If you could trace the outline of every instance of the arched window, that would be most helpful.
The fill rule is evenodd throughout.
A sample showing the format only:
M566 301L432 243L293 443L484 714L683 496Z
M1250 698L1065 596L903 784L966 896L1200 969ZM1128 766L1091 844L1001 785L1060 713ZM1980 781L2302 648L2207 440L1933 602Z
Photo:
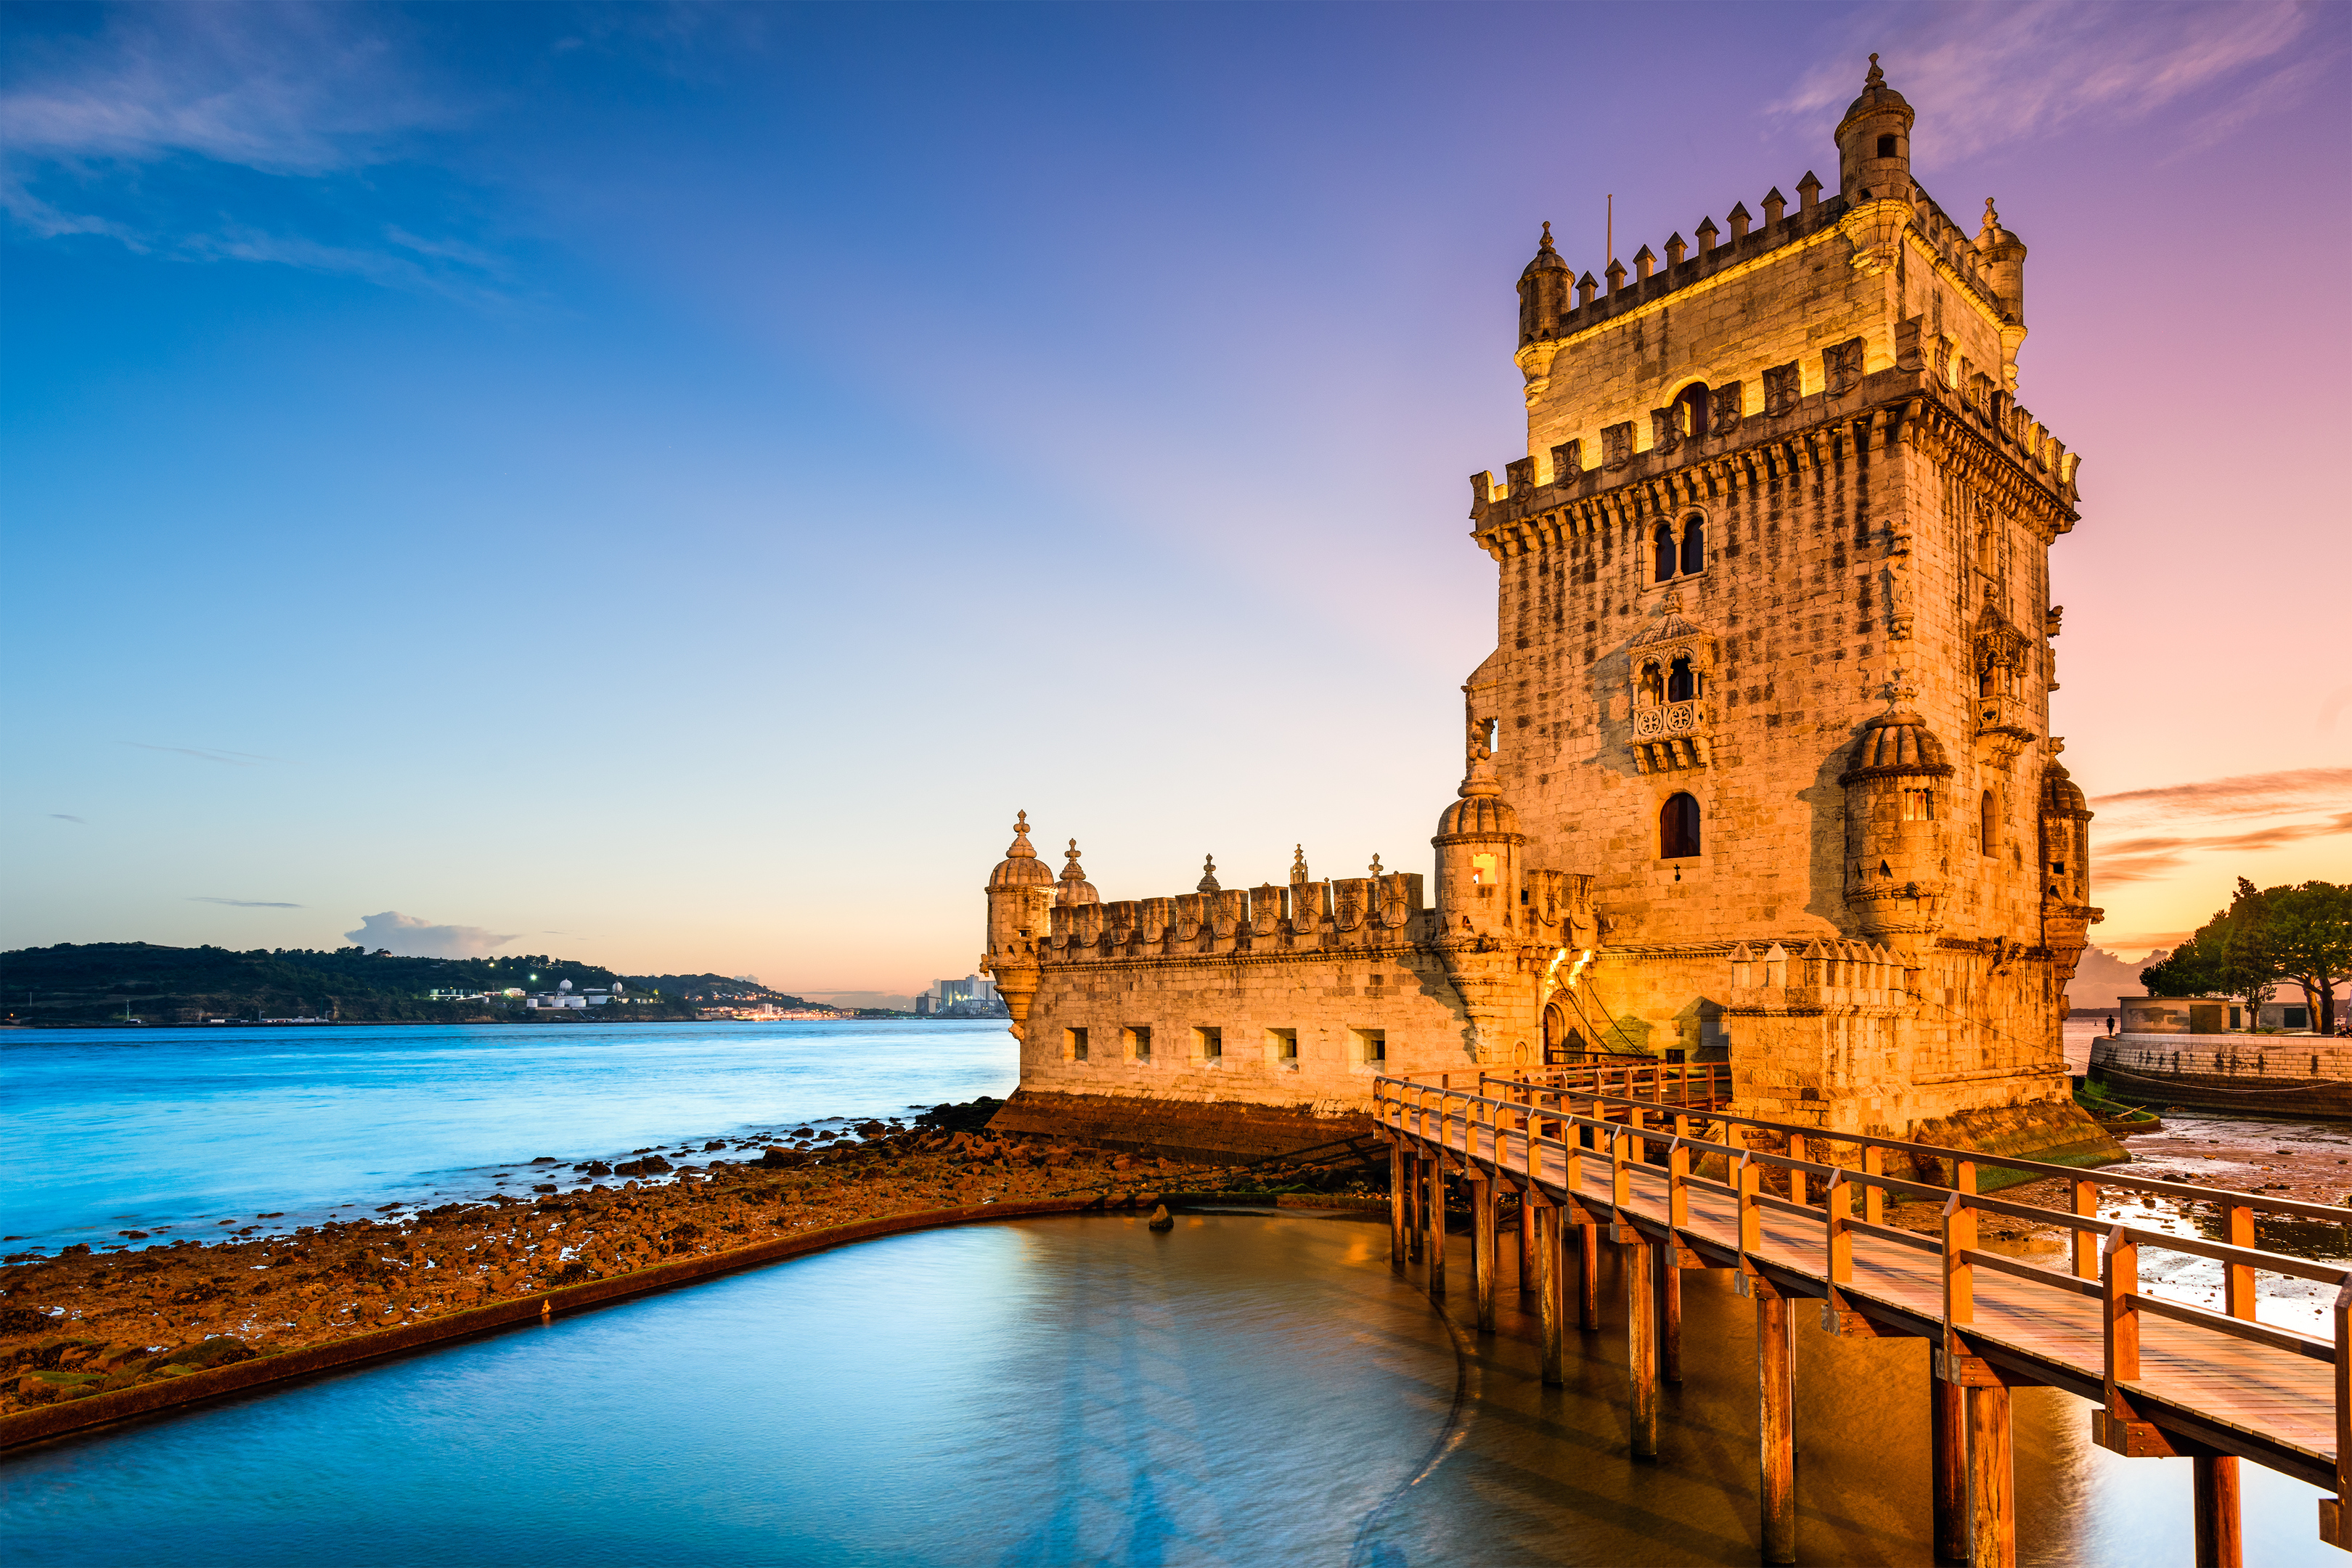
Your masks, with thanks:
M1995 856L1998 851L1999 831L1999 808L1994 792L1990 788L1982 793L1980 800L1980 852L1985 856Z
M1694 516L1685 522L1680 552L1680 570L1686 574L1702 571L1706 564L1706 554L1703 519Z
M1693 795L1679 791L1667 798L1659 811L1661 858L1669 859L1696 857L1700 854L1700 808Z
M1660 522L1654 532L1654 580L1663 582L1671 579L1675 574L1677 553L1673 529L1669 523Z
M1709 427L1709 389L1703 384L1695 383L1682 391L1675 399L1676 411L1675 425L1685 438L1698 438L1706 435Z
M1696 678L1692 669L1689 656L1678 656L1672 662L1665 684L1665 700L1670 702L1678 702L1691 700L1696 693Z
M1640 689L1644 706L1655 706L1666 700L1666 689L1660 668L1655 659L1645 662L1640 679Z

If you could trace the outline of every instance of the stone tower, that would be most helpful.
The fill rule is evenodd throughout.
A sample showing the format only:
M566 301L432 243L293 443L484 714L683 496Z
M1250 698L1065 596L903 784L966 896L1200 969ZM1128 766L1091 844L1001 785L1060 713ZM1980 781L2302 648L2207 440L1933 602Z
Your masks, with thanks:
M1495 777L1519 817L1526 865L1589 870L1602 947L1593 978L1618 1047L1729 1054L1750 1108L1857 1124L1900 1124L2062 1095L2063 988L2084 943L2088 813L2056 762L2047 718L2059 611L2049 604L2048 551L2076 522L2076 459L2017 403L2025 248L1987 204L1982 231L1966 236L1911 175L1913 111L1874 62L1839 127L1836 195L1807 174L1793 208L1775 188L1758 224L1744 205L1665 242L1664 266L1643 246L1632 279L1612 263L1605 294L1586 271L1571 303L1549 230L1521 279L1517 363L1525 378L1528 456L1473 479L1473 534L1499 564L1498 648L1466 686L1473 734L1493 733Z

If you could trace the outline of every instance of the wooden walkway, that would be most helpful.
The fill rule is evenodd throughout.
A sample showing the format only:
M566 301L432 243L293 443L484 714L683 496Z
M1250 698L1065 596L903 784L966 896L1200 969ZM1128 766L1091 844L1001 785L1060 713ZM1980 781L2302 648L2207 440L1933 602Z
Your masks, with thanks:
M2095 1403L2094 1440L2126 1456L2194 1458L2199 1568L2239 1565L2238 1461L2248 1459L2327 1490L2317 1524L2322 1540L2351 1550L2339 1525L2352 1499L2352 1269L2257 1248L2257 1213L2345 1225L2343 1209L1727 1115L1716 1080L1576 1067L1512 1074L1378 1079L1378 1117L1392 1145L1391 1266L1428 1255L1433 1291L1444 1290L1443 1247L1425 1246L1433 1226L1442 1237L1447 1176L1467 1187L1478 1327L1492 1331L1498 1197L1519 1194L1521 1279L1534 1282L1542 1315L1546 1382L1561 1381L1574 1277L1585 1328L1597 1328L1597 1247L1623 1247L1634 1455L1655 1456L1658 1378L1680 1379L1680 1268L1730 1268L1758 1308L1764 1560L1794 1563L1792 1303L1811 1303L1832 1334L1924 1337L1933 1347L1936 1535L1940 1554L1994 1568L2016 1562L2008 1389L2054 1385ZM2102 1193L2153 1195L2220 1209L2225 1243L2098 1218ZM2264 1273L2327 1286L2334 1333L2323 1338L2255 1321L2256 1283ZM2210 1259L2221 1266L2224 1311L2142 1292L2141 1248ZM1976 1227L1985 1214L2073 1232L2065 1272L1979 1248ZM2065 1180L2072 1203L2061 1209L1979 1194L1984 1167ZM1940 1205L1939 1235L1883 1223L1887 1196Z

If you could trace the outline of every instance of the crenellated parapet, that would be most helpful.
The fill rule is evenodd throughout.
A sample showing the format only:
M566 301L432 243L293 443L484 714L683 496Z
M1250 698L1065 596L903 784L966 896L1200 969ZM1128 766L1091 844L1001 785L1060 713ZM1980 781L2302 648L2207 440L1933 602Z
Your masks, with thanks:
M1816 938L1762 943L1739 942L1728 955L1728 987L1723 1007L1727 1014L1780 1016L1830 1015L1893 1017L1907 1013L1918 999L1916 962L1885 944L1834 939Z

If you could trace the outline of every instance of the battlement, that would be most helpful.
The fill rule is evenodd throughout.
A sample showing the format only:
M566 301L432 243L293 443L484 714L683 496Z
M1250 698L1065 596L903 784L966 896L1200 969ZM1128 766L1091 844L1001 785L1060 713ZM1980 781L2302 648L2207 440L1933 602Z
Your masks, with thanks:
M1635 252L1631 278L1623 263L1612 259L1605 268L1606 290L1589 269L1574 281L1571 301L1562 264L1559 279L1524 291L1519 340L1521 347L1555 346L1669 302L1673 297L1778 258L1776 253L1832 230L1876 226L1847 224L1849 216L1895 216L1869 210L1890 206L1903 209L1896 221L1906 223L1937 266L1998 322L2007 312L1973 241L1922 188L1913 185L1909 195L1853 204L1836 193L1822 197L1820 181L1809 172L1798 186L1801 202L1793 215L1777 186L1761 200L1766 221L1758 228L1743 204L1736 204L1727 215L1728 237L1717 228L1711 216L1700 220L1695 249L1677 232L1665 240L1664 266L1645 243Z
M1548 474L1532 456L1507 463L1504 483L1486 469L1471 476L1473 532L1490 546L1496 528L1625 488L1641 489L1681 468L1753 453L1770 468L1803 468L1834 454L1817 451L1815 440L1899 439L1904 424L1920 425L1931 410L1941 413L1940 432L1948 440L1969 434L2043 491L2057 532L2068 531L2077 501L2079 458L1943 336L1928 337L1916 319L1899 323L1895 363L1867 374L1856 371L1858 342L1830 344L1812 358L1767 369L1760 400L1751 404L1748 387L1736 381L1713 389L1718 412L1702 434L1691 436L1671 409L1653 410L1645 444L1631 421L1605 429L1603 451L1589 453L1580 438L1550 447ZM1806 395L1799 389L1810 381L1821 389Z

